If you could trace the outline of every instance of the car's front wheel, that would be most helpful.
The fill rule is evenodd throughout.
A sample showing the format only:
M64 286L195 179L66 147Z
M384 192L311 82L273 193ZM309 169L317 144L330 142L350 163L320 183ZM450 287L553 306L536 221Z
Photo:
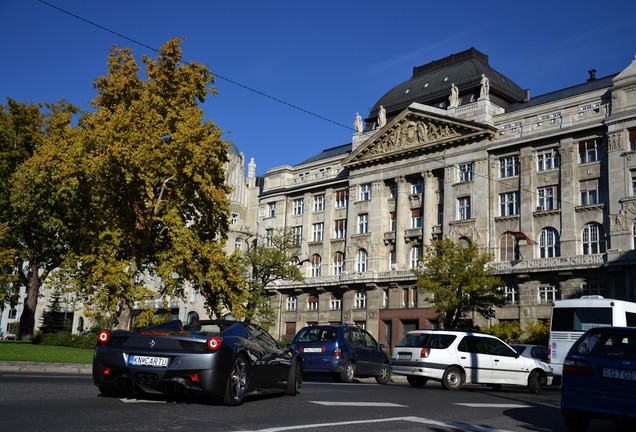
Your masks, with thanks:
M542 388L545 384L545 377L537 370L535 370L530 373L528 380L528 388L530 392L536 394L541 393Z
M391 377L391 372L388 364L383 364L379 375L375 377L377 383L382 384L386 384L390 381Z
M462 386L464 381L464 377L462 372L459 368L452 366L447 369L444 373L442 379L442 385L445 389L453 391L459 390Z
M286 394L294 396L298 394L302 386L303 378L302 364L296 359L291 366L288 377L287 384Z
M422 387L427 383L427 379L422 377L414 376L407 376L407 380L410 385L416 388L418 388Z
M249 362L245 357L239 354L234 360L228 379L223 403L227 405L237 406L243 403L247 390L249 382Z

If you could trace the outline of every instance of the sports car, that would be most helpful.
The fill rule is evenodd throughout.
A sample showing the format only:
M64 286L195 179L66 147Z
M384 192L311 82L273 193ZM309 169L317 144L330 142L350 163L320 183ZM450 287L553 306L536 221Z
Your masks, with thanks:
M98 334L93 360L93 382L104 396L115 397L130 396L140 392L181 396L202 396L220 400L227 405L241 405L246 396L262 393L279 392L295 396L302 386L303 362L300 353L291 345L281 350L271 335L255 324L229 320L206 320L193 325L184 326L179 319L135 332L120 330L101 330Z

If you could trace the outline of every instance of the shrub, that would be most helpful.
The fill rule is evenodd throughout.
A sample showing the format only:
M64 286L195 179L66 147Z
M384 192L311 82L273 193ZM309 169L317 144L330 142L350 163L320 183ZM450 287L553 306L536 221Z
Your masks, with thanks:
M485 327L480 329L483 333L490 334L497 337L502 340L509 344L513 342L519 342L520 339L523 332L518 321L502 321L487 327Z
M34 344L59 346L87 349L93 349L96 342L96 337L94 334L82 335L75 335L66 332L48 333L39 332L34 336L33 341Z
M544 321L539 320L531 324L526 327L525 332L526 336L523 343L540 345L544 346L548 346L549 340L549 325Z

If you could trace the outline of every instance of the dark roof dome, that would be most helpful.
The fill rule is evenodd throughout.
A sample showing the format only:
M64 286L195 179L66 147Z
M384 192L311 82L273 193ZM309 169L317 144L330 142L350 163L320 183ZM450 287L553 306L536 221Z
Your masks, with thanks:
M227 139L228 147L227 153L233 155L240 155L240 153L238 149L235 144L230 140L232 139Z
M367 120L367 128L372 128L381 106L386 110L388 118L392 117L414 102L420 103L441 108L447 108L452 83L458 87L462 105L476 101L479 96L482 73L490 80L490 101L502 107L524 100L524 91L515 83L490 67L487 56L474 48L470 49L424 65L414 67L411 79L400 84L389 91L374 105Z

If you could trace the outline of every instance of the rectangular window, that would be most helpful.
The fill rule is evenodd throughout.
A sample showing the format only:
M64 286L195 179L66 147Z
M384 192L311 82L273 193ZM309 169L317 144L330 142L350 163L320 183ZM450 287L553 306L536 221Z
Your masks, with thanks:
M395 182L391 182L388 187L389 187L389 198L395 199L396 197L397 199L397 185Z
M516 287L514 287L504 286L502 289L506 299L506 303L509 304L516 304L518 303L517 292Z
M629 144L629 149L632 151L636 151L636 129L630 129L628 132L629 138L628 136Z
M632 192L632 196L636 196L636 173L632 172L631 176Z
M595 283L583 283L581 286L581 295L584 296L603 296L604 294L604 290L601 284Z
M411 184L411 194L421 194L423 191L423 180L418 180Z
M297 309L297 296L295 295L291 295L287 297L286 304L286 311L296 311Z
M359 196L359 200L362 201L367 201L371 199L371 184L361 184L359 188L359 192L360 192Z
M580 164L592 163L599 161L599 154L600 140L596 139L592 139L580 142L579 143L579 158Z
M347 220L345 219L339 219L334 221L334 237L337 239L342 239L346 238L346 232Z
M314 295L310 295L308 296L307 305L307 310L310 311L318 311L319 309L319 300L318 296Z
M304 212L304 198L299 198L301 199L297 199L293 200L293 215L302 215Z
M396 212L394 211L389 213L389 223L390 221L389 227L390 231L396 231Z
M519 192L510 192L506 193L500 194L500 216L511 216L519 214L520 210Z
M472 163L461 164L460 163L458 167L459 171L459 182L469 182L473 181L473 168L474 164L471 162Z
M555 194L556 186L551 186L549 187L543 187L537 189L537 211L552 210L556 208L555 201L556 192Z
M323 241L324 235L324 223L320 222L322 223L319 223L313 224L313 241L315 242L319 242Z
M411 212L411 228L422 228L423 220L422 214L422 210L420 209L412 209Z
M388 289L384 289L382 292L382 308L389 308L389 294Z
M346 208L348 203L348 194L346 190L340 190L335 192L335 208Z
M275 202L273 203L268 203L268 216L271 217L275 217L276 215L276 204Z
M366 309L366 306L367 296L365 291L359 291L355 294L354 305L354 309Z
M323 194L319 194L314 196L314 212L324 212L325 206L325 195Z
M548 149L546 150L541 150L537 152L537 171L541 172L551 170L557 169L559 166L559 157L558 153L556 149Z
M517 155L504 157L499 160L499 170L500 178L514 177L519 175L519 159Z
M273 245L273 229L266 229L266 243L267 247L272 247Z
M538 302L543 304L552 302L558 300L558 289L554 286L538 286Z
M368 233L368 216L367 212L362 214L358 215L358 234L364 234Z
M342 308L342 299L340 296L332 295L330 300L330 304L329 309L332 310L341 310Z
M580 182L581 205L584 206L599 204L598 180L589 180Z
M302 241L302 226L296 226L292 227L292 239L294 244L296 245L300 245Z
M458 199L458 220L467 220L471 219L471 201L470 197L463 197Z

